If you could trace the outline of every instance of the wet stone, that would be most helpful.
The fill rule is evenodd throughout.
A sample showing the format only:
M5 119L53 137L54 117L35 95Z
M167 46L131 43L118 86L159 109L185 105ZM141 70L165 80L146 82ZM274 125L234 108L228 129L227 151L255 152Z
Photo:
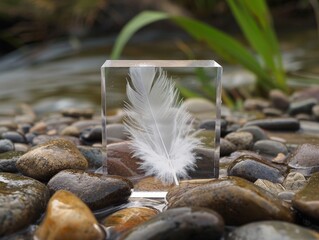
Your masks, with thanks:
M18 172L17 168L16 167L16 163L20 156L23 155L23 152L11 151L10 152L2 153L0 155L0 172L9 172L13 173Z
M83 117L84 118L92 118L93 114L94 114L94 110L92 109L82 109L72 108L68 108L70 109L65 109L62 111L62 115L65 117L79 118Z
M102 166L104 158L104 155L101 147L82 146L79 146L77 147L82 154L86 159L88 162L88 167L94 169L96 169Z
M295 172L290 172L286 177L283 183L283 186L288 190L294 191L298 191L299 190L305 186L307 182L305 178L301 173Z
M245 125L245 127L250 126L257 126L263 129L277 131L296 131L300 129L300 124L298 120L294 118L269 118L267 119L255 120L247 122Z
M291 103L288 111L290 115L295 115L300 113L304 113L311 114L313 106L315 106L318 102L318 100L314 98L310 98L305 100L297 101Z
M259 154L272 156L274 157L281 153L285 155L289 154L288 153L288 150L285 144L281 143L277 141L269 140L261 140L254 143L253 150L259 153Z
M224 222L220 215L214 211L208 209L184 207L182 208L171 209L159 214L148 221L138 226L122 236L120 239L131 240L169 239L181 239L185 240L202 239L218 240L222 237L224 229Z
M228 175L240 177L252 182L254 182L258 179L264 179L270 181L274 183L282 183L284 179L284 177L281 171L267 163L267 162L249 155L244 155L232 162L228 168Z
M289 97L281 91L276 89L270 91L269 96L271 103L272 106L279 109L283 111L285 111L289 108L290 102Z
M204 184L188 189L183 189L168 201L168 209L188 206L189 207L202 207L214 210L220 214L225 221L226 225L241 225L255 221L268 220L279 220L291 222L293 221L293 216L291 210L280 200L273 195L250 182L237 177L226 177L224 178L216 179Z
M0 139L0 153L2 153L12 151L14 150L14 144L12 143L13 142L7 139Z
M253 136L251 133L247 132L234 132L225 136L225 139L232 143L236 146L237 150L241 150L250 149L253 143Z
M316 220L317 222L319 219L319 173L314 173L310 178L308 183L305 187L295 194L293 201L293 207L295 208L307 216Z
M99 209L126 202L129 197L131 193L132 183L128 180L124 178L118 176L114 176L106 175L95 173L89 173L79 170L64 170L55 175L48 183L48 187L50 190L51 194L59 190L67 190L71 192L81 199L85 203L93 210Z
M242 226L238 228L233 231L227 236L227 240L287 240L302 240L300 239L307 240L318 240L319 236L316 232L300 226L290 223L278 221L259 221L261 222L252 223Z
M274 194L274 195L278 195L281 192L285 191L285 189L282 185L278 183L274 183L264 179L258 179L258 180L254 182L254 184Z
M159 211L153 208L145 207L133 207L129 208L126 208L118 211L110 215L101 221L102 224L106 227L113 227L116 232L124 232L129 230L145 222L159 213Z
M45 185L35 180L28 177L20 176L15 174L9 173L0 173L0 204L1 208L0 215L0 237L17 231L23 228L36 221L41 215L44 211L46 205L49 198L49 191Z
M40 180L47 181L53 176L60 171L66 169L85 169L88 167L88 163L84 156L80 152L73 143L67 140L61 138L49 141L42 145L36 147L31 150L22 156L20 158L17 162L16 165L19 171L25 175Z
M35 234L36 239L41 240L53 239L84 240L104 240L104 235L103 231L99 227L98 223L93 214L87 206L77 197L71 193L67 191L60 190L53 195L48 204L48 205L45 217Z
M319 145L309 144L301 144L303 145L299 145L295 152L292 154L288 161L289 161L288 165L292 168L301 173L305 176L309 176L313 173L319 171L319 157L318 159L319 151Z
M253 141L256 142L256 141L268 139L268 137L264 130L257 126L247 126L249 127L244 127L237 130L239 132L248 132L252 134L253 136Z
M84 142L101 142L102 140L102 130L101 126L95 126L91 128L88 128L84 130L80 133L80 139Z
M227 156L236 151L237 149L236 145L235 145L231 142L223 138L221 138L220 141L220 156Z

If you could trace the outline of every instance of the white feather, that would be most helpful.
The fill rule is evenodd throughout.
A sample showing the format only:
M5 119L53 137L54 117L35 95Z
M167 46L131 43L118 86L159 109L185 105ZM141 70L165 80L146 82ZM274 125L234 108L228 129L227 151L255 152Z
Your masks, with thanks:
M126 88L127 95L130 103L126 105L126 110L128 118L125 125L131 136L131 144L134 152L134 156L142 159L141 168L145 171L146 175L154 175L160 179L163 183L173 183L178 184L177 176L183 178L188 177L188 171L194 169L196 158L193 152L194 148L200 144L200 140L190 135L192 128L190 123L192 119L190 115L180 103L178 100L179 96L176 88L173 82L168 79L165 72L160 68L150 67L130 67L131 86L128 81Z

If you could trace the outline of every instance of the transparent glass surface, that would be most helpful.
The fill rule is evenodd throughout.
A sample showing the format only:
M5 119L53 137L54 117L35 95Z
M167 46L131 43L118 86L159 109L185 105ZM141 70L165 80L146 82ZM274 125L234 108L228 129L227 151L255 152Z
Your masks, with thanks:
M193 129L190 134L202 142L192 153L196 156L196 161L193 169L187 171L188 179L197 179L218 178L219 172L220 119L221 91L221 83L222 67L214 61L210 60L179 60L175 61L169 60L107 60L101 68L102 124L102 142L105 153L103 167L104 174L121 175L132 180L134 184L134 194L138 197L161 197L165 195L165 191L169 186L161 182L155 173L153 176L146 176L145 171L140 168L143 161L141 157L133 157L135 151L131 145L132 137L125 126L125 122L130 121L127 116L127 106L133 105L128 98L127 86L128 84L134 89L130 73L131 68L143 70L154 68L157 73L161 71L166 74L168 81L172 81L179 96L178 102L185 106L187 112L191 115L192 119L190 123ZM125 137L120 139L114 137L114 128L123 133L116 132L116 135ZM178 177L171 185L177 184L184 179ZM115 128L115 124L122 124L121 127ZM143 113L139 112L141 119L143 118ZM156 87L153 82L152 89ZM144 125L154 124L151 122ZM145 116L149 113L145 111Z

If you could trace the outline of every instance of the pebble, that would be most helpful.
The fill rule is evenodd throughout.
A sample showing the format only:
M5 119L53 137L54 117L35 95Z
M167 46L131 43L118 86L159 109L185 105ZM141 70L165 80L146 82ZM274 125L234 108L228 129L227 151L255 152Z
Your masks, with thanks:
M103 162L103 161L106 157L106 150L104 153L102 147L97 147L85 146L79 145L81 146L77 146L78 149L86 159L88 162L88 167L92 169L96 169L102 166Z
M229 141L223 138L221 138L220 141L220 156L227 156L236 151L237 149L236 145Z
M237 177L226 177L224 178L216 179L209 182L189 189L185 189L181 186L177 186L174 188L183 188L179 191L180 195L177 194L168 201L168 209L188 206L189 207L204 207L214 210L220 214L225 221L226 225L235 225L237 226L256 221L267 220L278 220L292 222L294 219L292 212L284 203L273 195L250 182Z
M270 103L267 101L263 99L254 99L248 98L250 99L246 99L244 103L244 109L248 111L257 111L261 110L270 106Z
M290 172L286 177L283 183L283 185L287 190L294 191L298 191L306 185L307 181L303 175L301 173L297 172Z
M80 140L77 138L69 136L60 136L56 135L52 136L46 135L40 135L32 137L31 136L32 141L32 145L37 145L46 144L48 142L53 140L62 139L70 141L74 144L76 145L80 145Z
M81 170L72 170L68 169L60 172L50 179L47 185L50 190L51 194L59 190L67 190L71 192L81 199L85 203L93 210L100 209L125 202L126 202L131 194L131 188L133 188L133 184L128 180L119 176L114 176L106 175L95 173L88 173Z
M285 144L282 143L277 141L269 140L261 140L254 143L253 150L254 151L262 155L266 155L275 157L280 153L286 155L288 154L288 150Z
M316 173L311 176L307 185L302 189L295 194L293 201L293 207L295 208L307 216L311 217L317 221L319 221L319 173Z
M81 118L81 117L90 119L91 118L93 117L94 111L93 109L85 109L71 108L67 108L69 109L65 109L61 112L64 117Z
M258 179L258 180L254 182L254 184L272 193L277 196L279 193L285 191L285 189L282 185L278 183L274 183L270 181L263 179Z
M134 240L169 239L179 239L188 240L203 239L218 240L222 237L224 229L224 222L220 215L214 211L208 209L183 207L181 208L171 209L159 214L148 221L134 228L126 234L119 238L121 240Z
M300 124L298 120L294 118L266 118L268 119L263 119L250 121L248 122L244 125L245 127L250 126L258 126L263 129L275 131L296 131L300 129Z
M249 181L254 182L258 179L264 179L270 181L274 183L282 183L284 179L284 177L280 170L272 166L264 160L248 155L244 155L242 156L241 156L230 164L228 168L228 175L231 176L235 176L243 178Z
M98 142L102 142L102 130L101 126L93 126L95 127L84 129L86 130L81 131L80 136L80 140L91 143Z
M279 117L283 115L283 112L281 110L274 108L264 108L262 111L265 116L270 117Z
M60 171L66 169L86 169L88 166L88 162L81 153L76 147L73 143L67 140L61 138L59 139L51 140L42 145L36 147L31 150L22 156L20 158L17 162L16 165L19 171L23 174L39 180L47 181L53 176Z
M301 113L311 114L312 110L312 109L318 102L318 100L314 98L310 98L305 100L297 101L291 103L289 109L288 108L288 113L291 115L295 115Z
M35 222L41 215L45 209L46 204L49 199L49 191L45 185L35 180L28 177L18 175L11 173L0 173L0 207L1 205L0 214L0 237L17 231L28 226L30 224Z
M283 111L285 111L289 108L290 102L289 97L284 93L280 90L276 89L270 91L269 96L271 103L272 106Z
M215 131L215 126L216 120L212 119L207 119L209 120L205 120L200 123L199 128L200 129L211 130ZM228 122L226 120L222 119L220 119L221 132L222 134L226 132Z
M319 171L319 145L309 144L301 144L303 145L299 145L295 152L294 152L288 160L288 166L292 168L301 173L305 176L309 176L314 172L315 172Z
M45 134L47 131L47 124L45 122L41 121L39 122L38 122L32 127L31 128L29 132L32 133L39 135L41 134Z
M182 104L188 112L192 114L195 118L202 120L205 120L210 119L214 116L215 116L216 107L215 104L208 100L204 98L187 98Z
M227 240L319 240L319 234L314 231L308 229L294 224L285 222L277 221L262 221L258 222L247 224L238 228L233 231L227 236Z
M251 133L247 132L232 132L234 133L227 134L225 137L225 139L232 143L236 146L237 150L241 150L250 149L253 143L253 136Z
M16 167L16 163L20 156L23 155L23 152L12 151L8 151L10 152L0 153L0 172L9 172L13 173L18 172L17 168Z
M47 209L46 214L40 226L36 231L35 235L36 239L41 240L47 240L52 239L56 240L60 239L67 240L104 240L104 234L99 226L97 221L92 213L88 207L77 197L68 191L60 190L53 195L49 201Z
M253 136L253 142L259 141L260 140L264 140L268 139L268 137L264 130L257 126L247 126L249 127L244 127L237 130L239 132L248 132L252 134Z
M60 133L61 135L68 136L78 137L80 136L80 132L78 128L74 126L68 126L64 128L63 129Z
M29 145L20 143L14 143L14 147L15 151L23 152L27 152L29 149Z
M12 151L14 150L14 144L12 143L13 142L7 139L0 139L0 153L2 153Z
M158 210L153 208L147 207L132 207L128 208L122 209L108 216L104 219L100 223L106 227L113 227L113 229L117 232L124 232L129 230L145 222L158 214L159 212Z
M150 176L148 177L144 177L134 184L134 191L168 191L171 187L172 185L163 184L160 180L154 177Z

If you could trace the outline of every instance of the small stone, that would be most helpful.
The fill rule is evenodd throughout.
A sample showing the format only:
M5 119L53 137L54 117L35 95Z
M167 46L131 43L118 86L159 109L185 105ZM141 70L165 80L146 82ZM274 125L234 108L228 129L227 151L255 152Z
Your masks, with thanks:
M250 99L246 99L244 103L244 109L248 111L252 111L257 110L257 111L261 110L270 106L270 103L268 101L261 99L254 99L248 98Z
M237 150L241 150L250 149L253 143L253 136L251 133L247 132L234 132L225 136L225 139L229 141L235 145L237 149Z
M106 157L106 152L104 149L105 153L103 153L103 147L79 146L77 147L82 154L86 159L88 162L88 167L92 169L96 169L102 166L103 162L103 161Z
M92 109L84 109L68 108L70 109L66 109L62 110L62 115L66 117L79 118L81 117L86 118L92 118L93 114L94 114L94 110Z
M16 165L19 171L25 175L36 179L41 180L47 181L53 176L60 171L66 169L86 169L88 166L88 162L72 142L61 138L61 139L52 140L31 150L22 156L20 158L17 162Z
M2 153L12 151L14 150L14 145L10 140L6 139L0 139L0 153Z
M319 221L319 173L314 173L310 178L308 183L303 189L296 193L294 198L293 201L293 207L295 208L307 216L308 216L318 221Z
M41 215L45 209L46 204L49 199L49 191L45 185L31 178L10 173L0 173L0 237L17 231L28 226L30 224L35 222Z
M263 129L275 131L296 131L300 129L300 124L298 120L294 118L269 118L267 119L255 120L247 122L245 125L245 127L250 126L258 126Z
M132 207L128 208L122 209L110 215L100 222L106 227L114 227L115 231L120 232L124 232L129 230L145 222L159 213L159 211L153 208L145 207Z
M267 155L275 157L276 156L280 153L286 155L288 154L288 150L285 144L281 143L277 141L269 140L262 140L255 142L255 143L253 147L253 151L263 155Z
M278 153L277 156L276 156L272 159L270 160L274 163L281 164L283 164L287 163L287 156L282 153Z
M4 133L3 132L2 137L5 139L7 139L14 143L27 143L27 141L24 135L18 132L13 131L9 131Z
M272 117L279 117L283 115L281 114L283 114L281 110L274 108L265 108L261 111L263 112L265 116Z
M23 152L11 151L3 153L0 154L0 172L9 172L13 173L18 172L17 168L16 167L16 163L20 156L23 155Z
M301 173L295 172L290 172L286 177L283 183L283 186L288 190L294 191L298 191L305 186L307 182L305 178Z
M309 144L301 144L303 145L299 145L295 152L294 152L288 160L288 166L292 168L301 173L305 176L309 176L313 173L319 171L319 157L318 159L319 151L319 145Z
M223 138L221 138L220 141L220 156L227 156L236 151L237 149L236 145L235 145L231 142Z
M248 132L252 134L253 136L253 142L259 141L260 140L264 140L268 139L268 137L264 130L257 126L247 126L249 127L244 127L237 130L239 132Z
M165 185L158 179L154 177L144 177L135 184L134 185L134 191L167 191L173 186L171 185Z
M278 220L292 222L293 220L293 215L291 210L280 200L273 195L250 182L237 177L224 177L226 178L215 179L195 187L188 189L184 189L183 186L176 186L170 191L174 191L174 188L183 188L179 191L180 195L177 194L168 201L168 209L183 207L202 207L211 209L219 213L225 221L226 225L236 226L256 221L267 220Z
M215 114L216 108L215 104L204 98L187 98L182 104L186 109L189 112L196 118L203 120L211 119Z
M47 124L44 122L42 121L37 123L30 129L30 133L34 133L38 135L41 134L45 134L47 130Z
M284 179L284 177L280 170L272 166L264 160L256 158L252 156L246 155L242 155L244 156L241 156L230 164L228 168L228 175L233 176L235 176L243 178L252 182L254 182L258 179L265 179L274 183L282 183Z
M185 240L202 239L218 240L221 239L224 231L224 222L220 215L214 211L208 209L183 207L181 208L170 209L157 215L148 221L134 228L122 236L120 240L134 240L169 239L181 239Z
M66 127L61 131L61 135L68 136L70 136L79 137L80 133L80 131L74 126L68 126Z
M261 221L259 222L251 223L237 228L233 231L227 236L227 240L302 240L300 239L307 240L319 240L319 234L314 231L308 229L291 223L276 221Z
M216 120L212 119L210 120L205 120L200 123L199 128L200 129L211 130L215 131L215 126ZM227 127L227 123L228 124L226 120L222 119L220 119L221 132L225 132Z
M295 115L301 113L311 114L313 106L315 106L318 102L318 100L314 98L310 98L305 100L297 101L291 103L288 111L290 115Z
M73 170L69 169L67 170L61 171L52 178L50 180L47 185L50 190L51 194L59 190L67 190L71 192L81 199L85 203L92 209L94 210L103 208L108 207L114 204L119 204L124 202L128 199L131 194L131 189L134 185L128 180L119 176L114 176L106 175L95 173L89 173L79 170Z
M73 126L79 129L80 132L86 129L101 125L101 120L81 120L76 122L75 122L70 126Z
M74 137L68 136L61 136L55 135L57 136L42 135L38 135L40 136L34 136L32 139L32 145L38 145L45 144L50 141L59 139L63 139L71 142L75 145L80 145L80 143L79 139Z
M102 140L102 130L101 126L96 126L94 127L85 129L85 130L80 133L80 139L85 142L101 142Z
M55 239L82 240L104 240L104 233L100 228L98 223L94 216L90 210L81 200L71 193L67 191L61 190L53 195L48 204L48 205L45 217L39 227L36 231L35 235L36 239L41 240Z
M28 151L29 151L29 146L26 144L19 143L15 143L14 146L15 151L21 152L25 152L24 153Z
M274 183L264 179L258 179L258 180L254 182L254 184L274 194L275 195L279 194L280 192L285 191L285 189L282 185L278 183Z
M285 111L289 108L290 102L289 97L284 93L280 90L276 89L270 91L269 96L271 103L272 106L283 111Z

